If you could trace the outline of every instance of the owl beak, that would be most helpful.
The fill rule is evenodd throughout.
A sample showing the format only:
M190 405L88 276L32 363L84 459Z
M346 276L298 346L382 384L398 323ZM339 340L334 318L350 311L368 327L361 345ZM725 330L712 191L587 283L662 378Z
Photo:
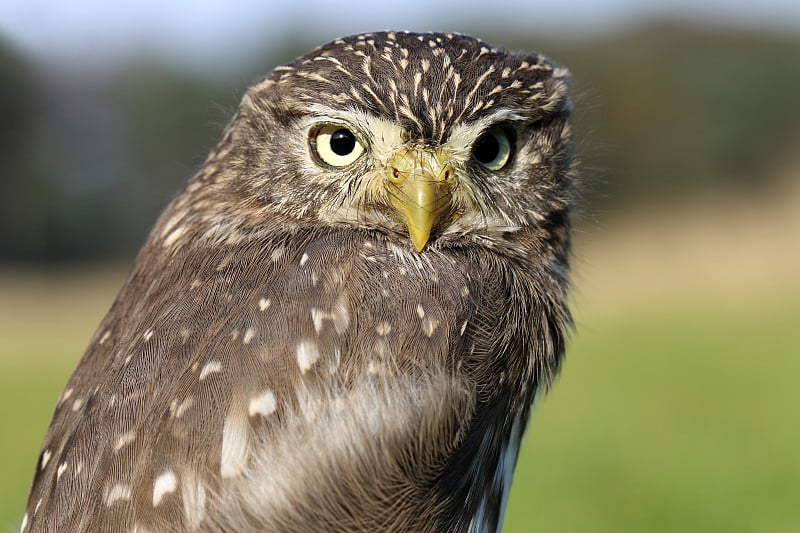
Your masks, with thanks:
M387 179L385 183L391 206L405 222L416 251L421 252L430 239L430 233L440 219L451 211L452 203L452 191L456 182L455 174L446 154L439 150L416 148L400 150L392 155L387 166Z

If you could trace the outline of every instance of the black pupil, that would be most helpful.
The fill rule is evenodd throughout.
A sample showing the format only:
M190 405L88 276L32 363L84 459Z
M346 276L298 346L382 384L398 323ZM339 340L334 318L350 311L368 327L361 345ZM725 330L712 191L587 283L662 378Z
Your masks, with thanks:
M495 160L499 153L500 145L495 134L487 133L480 138L477 143L474 150L474 156L476 160L484 164L488 164Z
M356 139L352 132L343 128L337 129L339 130L334 131L330 138L330 149L336 154L340 156L345 156L353 152L356 144Z

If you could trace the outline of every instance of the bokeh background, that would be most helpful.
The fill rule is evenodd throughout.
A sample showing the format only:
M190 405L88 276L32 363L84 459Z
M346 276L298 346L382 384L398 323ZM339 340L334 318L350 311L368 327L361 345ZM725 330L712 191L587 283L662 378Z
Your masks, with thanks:
M688 2L617 0L602 4L581 0L479 3L405 1L402 6L298 0L282 7L255 0L240 2L139 2L3 0L0 13L0 532L18 526L41 441L61 387L116 293L157 214L204 159L247 86L274 67L340 35L380 29L461 31L510 48L542 51L573 70L576 99L576 128L585 185L576 222L573 305L576 323L563 373L548 396L540 400L525 440L507 514L506 531L800 531L800 3L790 0Z

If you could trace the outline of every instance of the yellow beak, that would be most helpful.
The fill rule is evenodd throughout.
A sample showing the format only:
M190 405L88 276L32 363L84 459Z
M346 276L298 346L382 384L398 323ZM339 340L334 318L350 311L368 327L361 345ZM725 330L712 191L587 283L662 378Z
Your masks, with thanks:
M387 178L385 185L391 205L405 222L412 242L417 251L422 251L429 240L431 231L439 219L450 212L452 205L452 191L456 182L455 175L446 155L438 150L417 148L400 150L392 155L386 168Z

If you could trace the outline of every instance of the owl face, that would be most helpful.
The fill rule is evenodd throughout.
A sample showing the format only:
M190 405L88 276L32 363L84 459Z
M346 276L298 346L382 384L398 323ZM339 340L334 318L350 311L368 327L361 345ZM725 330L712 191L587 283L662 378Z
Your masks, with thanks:
M566 73L540 56L510 53L469 37L447 34L418 34L386 32L341 39L281 67L247 93L230 129L235 153L224 154L235 162L221 181L233 213L253 213L254 228L265 215L292 225L311 220L329 225L347 225L401 236L416 250L460 238L502 239L503 234L536 224L564 208L570 168L567 84Z

